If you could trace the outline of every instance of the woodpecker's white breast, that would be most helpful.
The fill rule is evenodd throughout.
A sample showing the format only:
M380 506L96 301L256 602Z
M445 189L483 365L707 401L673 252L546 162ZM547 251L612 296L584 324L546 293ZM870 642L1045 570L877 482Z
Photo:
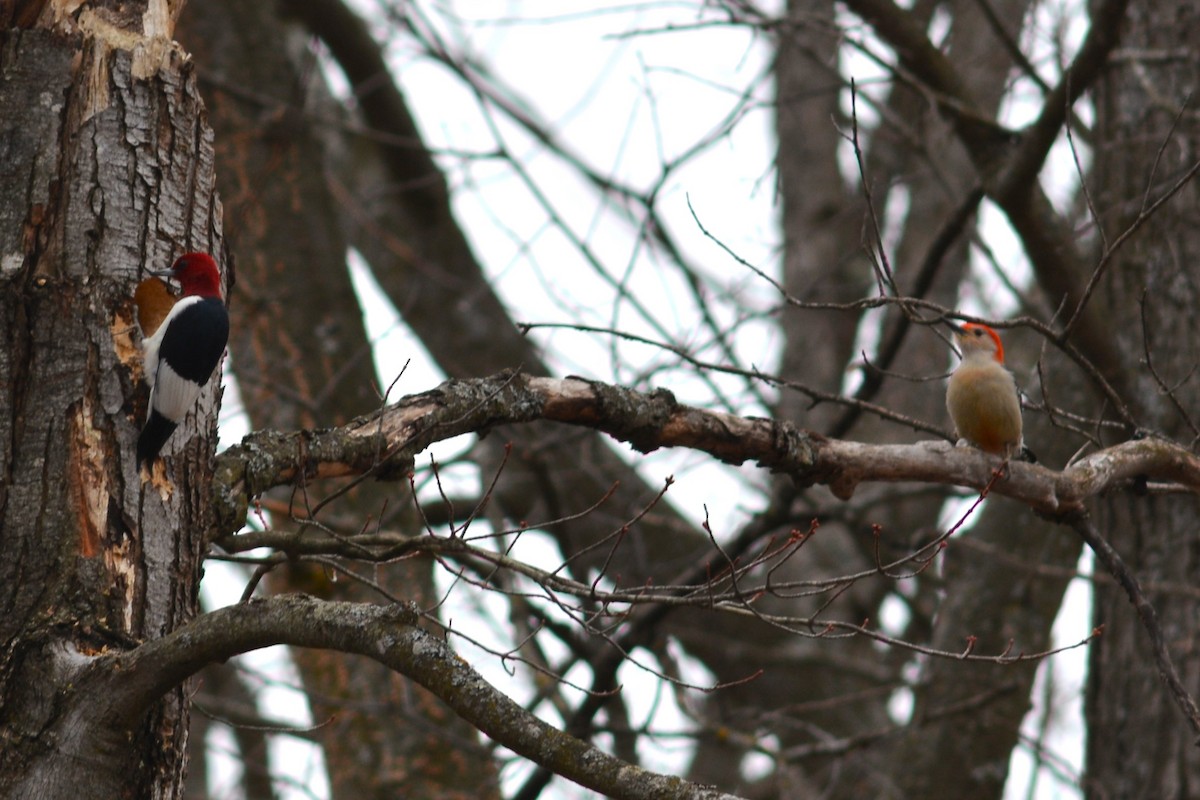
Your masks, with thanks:
M152 391L155 387L159 366L159 353L163 339L170 325L184 309L202 300L200 296L189 296L181 299L174 304L153 335L143 340L142 346L144 354L143 363L145 378Z

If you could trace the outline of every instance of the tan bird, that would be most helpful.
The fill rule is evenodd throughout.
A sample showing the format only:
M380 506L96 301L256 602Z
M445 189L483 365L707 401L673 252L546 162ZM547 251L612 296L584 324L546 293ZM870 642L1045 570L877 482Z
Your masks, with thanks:
M985 325L965 322L961 327L953 325L955 342L962 352L962 361L950 377L947 392L947 407L959 438L984 451L1003 457L1020 457L1023 449L1021 408L1014 376L1004 365L1004 348L996 331Z

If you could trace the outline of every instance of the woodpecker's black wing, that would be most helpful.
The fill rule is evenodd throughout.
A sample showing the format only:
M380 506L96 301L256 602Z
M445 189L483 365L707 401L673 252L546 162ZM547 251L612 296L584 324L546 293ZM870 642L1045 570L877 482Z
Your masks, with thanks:
M202 389L216 369L227 342L229 326L228 313L219 298L206 298L182 300L166 319L158 348L147 422L138 439L137 455L139 463L148 462L154 458L186 414L194 405Z
M176 375L201 386L207 383L216 367L227 344L229 325L228 313L223 303L218 298L203 298L198 302L190 304L169 322L160 345L158 354L160 369L163 362L167 363Z

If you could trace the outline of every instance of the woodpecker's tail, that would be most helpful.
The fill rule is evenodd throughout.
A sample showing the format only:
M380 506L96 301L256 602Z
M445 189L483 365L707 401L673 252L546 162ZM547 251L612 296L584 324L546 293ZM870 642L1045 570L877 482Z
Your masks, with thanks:
M139 436L137 446L137 458L139 464L147 464L154 459L177 426L177 423L170 420L155 410L152 410L145 426Z

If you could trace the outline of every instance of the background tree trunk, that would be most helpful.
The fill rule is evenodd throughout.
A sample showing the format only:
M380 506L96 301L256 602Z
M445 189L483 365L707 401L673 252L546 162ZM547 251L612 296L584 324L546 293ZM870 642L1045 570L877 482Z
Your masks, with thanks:
M1128 15L1122 54L1107 70L1097 92L1096 159L1092 192L1099 215L1090 238L1100 252L1138 221L1139 214L1168 191L1200 157L1200 119L1195 112L1196 79L1200 60L1194 45L1200 35L1200 10L1190 2L1134 4ZM1196 311L1200 306L1200 197L1193 183L1143 223L1109 264L1094 302L1111 321L1111 330L1126 373L1136 378L1135 413L1143 430L1196 446L1200 387L1194 373L1200 337ZM1160 723L1176 713L1157 676L1146 636L1120 588L1104 583L1095 589L1094 622L1106 630L1090 651L1087 699L1087 794L1091 797L1190 797L1200 792L1200 758L1193 734L1181 726ZM1193 589L1200 569L1200 549L1195 532L1200 506L1194 499L1134 496L1103 499L1096 509L1097 523L1138 576L1158 612L1169 649L1188 688L1200 687L1200 650L1195 643L1200 601Z
M378 408L384 401L362 315L346 263L349 248L329 150L350 146L339 132L348 122L330 95L304 32L270 4L192 3L181 20L179 39L195 49L218 137L219 183L226 201L228 237L237 253L244 301L234 308L230 348L247 416L254 429L287 430L342 423ZM454 717L427 691L377 664L322 650L299 650L293 655L311 699L334 798L443 798L496 796L494 765L477 743L478 732ZM342 499L321 522L351 534L365 523L410 529L419 524L403 485L369 482ZM274 592L304 592L328 599L378 601L381 594L331 571L329 566L300 560L273 571L266 585ZM378 580L393 593L431 608L436 602L429 561L418 558L394 565ZM275 528L296 528L316 499L279 491L270 517Z

